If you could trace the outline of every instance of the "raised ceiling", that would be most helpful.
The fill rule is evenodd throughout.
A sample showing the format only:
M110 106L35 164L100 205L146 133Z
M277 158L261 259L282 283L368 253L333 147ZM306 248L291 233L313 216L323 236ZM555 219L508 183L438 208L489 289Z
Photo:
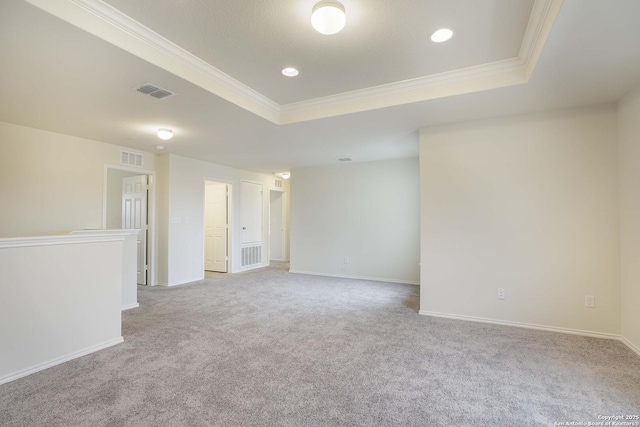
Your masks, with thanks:
M526 82L533 69L563 0L412 0L396 3L380 0L347 0L349 28L333 36L320 35L310 28L309 17L313 4L309 1L193 1L186 4L181 1L133 1L109 0L111 5L99 0L26 0L65 20L276 124L284 124L410 103ZM453 27L457 36L444 45L430 43L429 34L443 26ZM282 76L279 71L286 66L295 66L304 72L293 81Z
M346 104L324 105L331 114L314 120L305 119L291 124L277 124L278 115L268 118L254 111L256 97L243 98L224 85L212 85L211 80L180 61L172 62L141 38L136 42L112 24L79 8L84 0L44 0L36 7L23 0L2 0L0 4L0 120L142 150L153 151L159 142L154 129L165 127L174 129L175 137L166 144L166 152L260 172L282 171L294 168L337 164L337 158L350 157L356 162L412 157L418 154L417 130L421 127L545 110L614 102L640 83L640 27L636 22L640 12L640 0L564 0L551 27L541 26L533 39L546 32L547 37L537 53L527 55L535 66L512 80L509 73L490 74L486 81L493 83L493 89L479 90L475 84L458 86L459 92L425 99L411 99L406 93L398 99L402 102L388 106L377 104L376 97L359 100L366 107L354 113ZM130 89L147 81L176 92L176 96L159 101ZM301 93L309 93L324 82L322 78L312 82L299 79L309 72L301 66L301 76L292 80L279 76L280 65L271 78L284 84L293 81ZM46 10L47 4L59 7L79 20L73 24ZM177 4L188 10L192 1L158 1L145 3L156 8ZM369 76L348 69L341 78L355 83ZM357 58L361 49L368 50L369 45L350 46L350 56ZM272 2L283 10L299 2ZM177 31L187 31L186 25L176 18ZM203 63L231 74L220 64L209 64L200 58ZM244 38L243 32L238 30L227 37ZM530 8L533 13L540 4L550 6L558 3L536 3ZM500 2L474 0L489 7ZM388 18L399 27L406 26L404 21ZM354 4L365 9L370 2L360 1ZM452 42L460 43L460 27L457 32ZM233 75L234 81L256 85ZM247 2L248 14L256 2ZM340 68L340 59L335 59L332 66ZM348 10L353 10L353 3L344 2ZM286 103L277 114L286 114ZM451 0L438 0L441 4L455 3ZM411 66L404 63L397 66L400 70ZM406 2L393 2L399 9ZM457 10L457 14L466 15L466 10ZM401 51L405 48L398 44L394 49ZM447 42L437 48L447 49Z
M275 102L282 105L431 75L518 57L533 5L534 0L451 0L445 1L423 0L406 0L399 2L384 0L344 0L349 23L342 32L332 36L319 35L310 25L310 13L316 0L192 0L186 8L183 1L155 1L106 0L109 4L138 22ZM442 26L456 29L456 36L448 44L436 44L429 41L430 34ZM279 73L286 65L295 67L302 72L297 79L287 79Z

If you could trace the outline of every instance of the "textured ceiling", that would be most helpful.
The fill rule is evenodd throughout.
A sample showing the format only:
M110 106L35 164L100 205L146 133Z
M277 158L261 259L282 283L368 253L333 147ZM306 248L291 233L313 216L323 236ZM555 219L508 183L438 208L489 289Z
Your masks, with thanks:
M279 104L286 104L498 61L518 56L534 0L407 0L399 1L377 0L344 0L348 23L343 32L330 36L320 35L310 25L311 9L318 0L190 0L106 0L110 5L217 68ZM450 27L456 31L455 37L447 43L436 44L429 41L430 34L440 27ZM282 76L280 72L286 65L300 69L300 75L293 79Z

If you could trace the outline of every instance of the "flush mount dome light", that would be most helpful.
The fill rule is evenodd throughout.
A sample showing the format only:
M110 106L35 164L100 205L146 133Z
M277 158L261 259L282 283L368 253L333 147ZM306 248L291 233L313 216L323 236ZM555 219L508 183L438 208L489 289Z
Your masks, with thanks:
M164 140L168 140L172 138L173 137L173 133L171 129L160 128L162 129L158 129L157 135L160 139Z
M452 38L453 34L454 34L453 30L447 28L443 28L436 31L432 34L430 38L432 42L439 43L444 42Z
M285 76L290 77L294 77L298 75L299 73L300 72L296 69L292 67L287 67L282 70L282 74Z
M282 172L284 173L280 173L280 176L284 179L286 180L290 178L291 175L290 172Z
M320 33L326 35L330 35L338 33L345 27L346 21L345 8L340 2L334 1L320 1L313 7L311 20L313 28Z

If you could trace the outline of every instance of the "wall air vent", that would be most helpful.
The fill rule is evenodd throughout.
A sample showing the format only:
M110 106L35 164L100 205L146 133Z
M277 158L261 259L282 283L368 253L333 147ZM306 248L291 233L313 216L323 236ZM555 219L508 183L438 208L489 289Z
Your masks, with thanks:
M150 83L146 83L139 86L134 87L133 89L143 94L148 95L157 99L164 99L176 95L176 93L170 91Z
M260 264L262 263L262 246L258 245L259 246L255 246L245 247L241 248L241 267Z
M275 187L278 188L282 188L283 186L283 181L281 180L276 179L275 182Z
M123 151L121 151L121 156L120 163L124 165L139 167L143 167L143 155L139 153L135 153Z

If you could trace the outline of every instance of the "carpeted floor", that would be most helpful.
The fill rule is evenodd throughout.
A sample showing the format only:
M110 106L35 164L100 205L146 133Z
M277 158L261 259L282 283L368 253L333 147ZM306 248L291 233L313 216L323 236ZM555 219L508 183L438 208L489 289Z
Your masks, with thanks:
M553 426L555 422L596 422L599 416L640 414L640 357L619 342L553 333L421 316L417 314L419 288L414 286L288 274L286 264L247 273L213 277L194 284L170 288L139 288L140 308L123 313L125 343L0 386L0 426L121 426L125 425L166 426L508 426L534 425Z

